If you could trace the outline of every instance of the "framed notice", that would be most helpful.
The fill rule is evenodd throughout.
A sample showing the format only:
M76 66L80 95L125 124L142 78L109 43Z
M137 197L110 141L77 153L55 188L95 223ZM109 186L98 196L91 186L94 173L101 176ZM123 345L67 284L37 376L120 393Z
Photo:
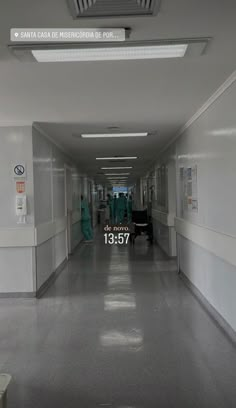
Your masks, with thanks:
M184 167L181 167L180 170L180 187L179 191L180 197L180 217L183 218L184 214Z
M180 201L180 216L183 217L185 212L198 212L198 200L197 177L197 165L190 167L180 167L179 177L180 189L179 187Z
M198 212L198 198L197 177L197 165L195 165L192 169L192 211Z

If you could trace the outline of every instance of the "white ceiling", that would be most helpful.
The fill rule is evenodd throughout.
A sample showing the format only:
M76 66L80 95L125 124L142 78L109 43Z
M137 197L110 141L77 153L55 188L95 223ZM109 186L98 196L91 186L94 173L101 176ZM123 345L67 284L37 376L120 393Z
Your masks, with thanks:
M12 0L0 3L0 124L42 122L40 127L59 142L78 162L82 170L89 169L91 175L98 172L101 166L94 161L96 155L137 155L142 158L137 162L135 175L142 174L147 170L159 151L179 129L213 93L236 68L235 40L236 36L236 0L162 0L160 14L154 17L74 21L71 17L65 0ZM131 40L208 37L213 37L204 56L176 60L58 63L29 63L16 61L7 50L10 28L25 27L132 27ZM103 131L111 125L118 126L125 131L151 131L156 133L149 138L126 140L97 141L76 139L71 134L89 131Z

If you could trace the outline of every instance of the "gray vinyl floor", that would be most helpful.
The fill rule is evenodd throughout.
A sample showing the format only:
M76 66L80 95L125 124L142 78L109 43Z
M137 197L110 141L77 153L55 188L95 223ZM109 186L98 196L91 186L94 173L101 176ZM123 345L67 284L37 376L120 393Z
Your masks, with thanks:
M142 237L138 238L134 249L121 246L106 247L99 236L95 244L82 246L71 259L63 273L41 300L0 300L0 371L12 374L13 380L9 389L8 408L91 408L95 407L136 408L223 408L236 407L236 355L234 346L215 324L177 275L175 263L167 260L157 247L149 247Z

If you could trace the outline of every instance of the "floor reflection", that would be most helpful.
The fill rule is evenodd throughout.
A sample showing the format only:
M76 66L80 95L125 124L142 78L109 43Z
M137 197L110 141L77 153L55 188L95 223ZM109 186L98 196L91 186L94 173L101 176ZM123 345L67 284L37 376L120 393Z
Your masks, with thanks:
M119 262L118 264L110 264L108 272L112 274L113 273L128 273L129 271L129 264L127 262L123 263Z
M108 276L108 287L111 288L118 286L130 286L131 284L131 280L130 275L115 275L113 276Z
M100 342L102 346L107 347L135 347L139 346L140 347L143 343L143 335L141 330L139 329L133 329L133 330L125 332L123 331L119 331L113 330L105 332L100 336Z
M136 305L135 296L134 294L109 294L104 296L104 310L107 311L114 311L122 309L136 309Z

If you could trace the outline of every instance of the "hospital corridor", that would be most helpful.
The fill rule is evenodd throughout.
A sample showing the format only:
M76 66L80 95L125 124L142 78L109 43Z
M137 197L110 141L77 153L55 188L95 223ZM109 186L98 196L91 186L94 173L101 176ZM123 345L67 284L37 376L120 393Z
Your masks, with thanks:
M236 4L234 0L78 0L0 0L0 408L236 408L236 124L236 51Z

